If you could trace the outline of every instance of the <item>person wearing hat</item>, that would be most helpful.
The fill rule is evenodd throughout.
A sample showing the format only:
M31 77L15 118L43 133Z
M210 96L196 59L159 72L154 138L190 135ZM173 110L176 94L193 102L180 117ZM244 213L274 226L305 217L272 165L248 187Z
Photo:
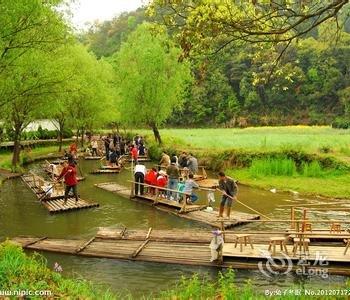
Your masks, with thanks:
M224 240L222 232L218 229L213 231L212 230L213 236L213 237L209 246L209 247L211 251L211 262L216 261L222 262L222 253L224 242Z
M165 188L167 185L167 176L165 171L161 170L160 170L158 174L157 181L157 185L159 188ZM164 196L165 194L164 190L162 189L160 189L159 195Z

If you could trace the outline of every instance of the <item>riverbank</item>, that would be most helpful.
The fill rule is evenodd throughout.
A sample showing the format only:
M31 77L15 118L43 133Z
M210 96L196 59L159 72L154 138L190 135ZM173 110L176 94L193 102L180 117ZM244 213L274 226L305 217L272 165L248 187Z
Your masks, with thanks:
M58 145L53 145L51 146L37 146L29 150L25 150L21 151L20 162L20 167L32 162L43 159L48 158L56 158L61 156L63 154L58 152ZM9 171L22 171L20 170L13 170L11 163L12 157L12 152L7 150L2 150L0 153L0 168Z
M26 255L20 247L5 241L0 246L0 285L3 292L27 291L31 293L38 293L38 295L30 295L31 299L53 298L68 299L118 299L107 290L103 291L99 289L94 288L90 283L85 280L77 279L68 279L61 276L60 266L56 265L56 271L52 271L47 267L45 258L38 254Z
M150 154L154 159L158 159L163 148L170 154L183 151L191 152L200 159L200 164L204 164L213 171L224 170L243 184L268 190L273 188L282 191L294 191L307 195L315 195L327 197L350 198L350 190L346 187L350 186L350 130L341 130L328 127L289 126L285 127L268 127L237 129L165 129L160 131L164 141L162 148L155 144L150 131L139 131L137 132L146 135L150 147ZM286 177L279 174L266 174L258 176L251 173L251 165L262 160L288 160L293 161L298 172L293 172ZM304 168L311 167L315 164L319 165L319 174L304 174Z
M89 281L79 278L67 278L60 273L64 271L58 263L48 268L46 259L41 255L37 253L26 255L19 246L8 242L5 242L0 245L0 284L2 291L7 293L25 291L31 293L37 293L37 295L30 295L31 299L53 298L66 299L102 299L106 300L113 299L136 299L128 290L124 291L120 294L113 294L109 290L94 286ZM234 271L230 269L226 272L219 272L218 279L214 281L196 274L189 278L184 277L174 286L162 291L157 291L147 295L143 295L142 299L181 299L185 300L194 299L266 299L274 295L274 299L308 299L305 295L303 287L291 286L285 291L300 291L300 294L288 293L287 295L273 294L266 294L266 291L255 289L251 281L241 284L237 283ZM320 296L314 299L338 299L333 293L329 298L325 295ZM345 289L347 287L339 287L339 290Z

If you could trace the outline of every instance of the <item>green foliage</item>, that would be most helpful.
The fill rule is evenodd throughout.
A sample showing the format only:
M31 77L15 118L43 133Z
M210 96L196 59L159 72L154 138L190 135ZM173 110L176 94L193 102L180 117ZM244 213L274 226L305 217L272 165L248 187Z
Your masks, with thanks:
M228 36L220 35L233 20L250 19L255 13L259 14L277 8L270 5L256 12L251 1L236 3L230 3L219 0L214 2L200 1L186 6L187 0L171 2L172 6L190 16L181 25L167 1L153 1L150 7L158 21L165 21L170 37L182 47L181 58L193 52L221 49L218 55L197 55L190 58L192 72L195 80L186 90L182 109L175 109L166 121L168 125L206 127L210 126L233 127L243 127L261 125L330 124L339 116L345 118L342 128L348 128L349 89L350 83L348 72L350 65L350 36L348 32L335 31L333 19L321 26L300 37L297 43L292 42L285 51L285 43L271 43L259 44L247 42L233 42L227 47L221 48ZM102 52L107 56L120 49L121 41L125 41L137 24L148 18L141 9L100 25L86 35L86 41L93 40L92 44L86 42L97 55ZM270 20L259 27L262 32L283 23L275 23L269 27ZM285 18L288 14L275 13L274 18ZM325 4L319 0L312 10ZM337 43L332 43L333 36L339 36ZM235 30L228 32L229 36L237 34ZM279 8L283 11L285 3ZM253 28L249 25L248 32ZM300 6L292 8L299 10ZM305 26L312 25L306 22ZM253 24L258 20L254 18Z
M5 290L29 290L33 291L46 290L52 292L52 297L57 298L88 299L117 299L108 290L103 292L94 288L89 282L79 279L67 279L59 274L48 269L46 265L46 261L44 257L36 253L30 256L27 256L20 247L9 242L0 244L0 286ZM39 297L30 297L33 299L39 299Z
M235 284L235 275L233 270L230 269L225 272L219 272L217 282L212 282L207 278L203 277L201 278L196 274L189 278L182 277L176 287L160 293L160 295L154 299L178 299L187 300L194 299L192 300L201 299L236 299L237 297L241 299L248 299L254 297L259 297L259 294L253 291L249 282L240 287ZM244 294L244 298L240 297Z
M183 101L183 92L187 83L191 79L188 62L179 62L180 51L168 37L163 28L156 28L146 23L138 26L136 30L129 36L126 42L122 44L120 51L113 56L111 61L117 74L117 81L116 86L120 99L119 107L121 116L121 121L125 124L136 126L140 126L144 125L149 126L154 130L167 119L175 108L181 108Z
M339 117L335 119L332 123L332 128L345 129L350 129L350 120L347 118L343 117Z
M310 163L303 163L301 166L301 173L303 176L310 177L322 177L324 174L323 170L319 162L318 161L314 161Z
M249 169L252 176L256 177L265 176L294 176L296 173L296 165L294 161L290 159L266 159L262 160L253 160L250 169Z

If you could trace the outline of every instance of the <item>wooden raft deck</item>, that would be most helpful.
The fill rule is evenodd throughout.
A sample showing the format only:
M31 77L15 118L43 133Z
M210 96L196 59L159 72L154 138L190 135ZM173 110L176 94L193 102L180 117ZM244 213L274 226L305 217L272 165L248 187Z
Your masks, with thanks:
M42 199L41 204L51 213L56 213L65 212L90 208L98 207L100 204L89 202L80 198L78 202L75 201L75 198L69 197L67 200L66 204L64 204L64 192L62 188L57 187L53 189L53 194L49 197ZM41 183L45 180L39 176L35 175L36 179L33 181L34 175L23 175L22 179L27 185L34 193L40 200L45 193L41 187Z
M150 205L155 208L175 215L186 219L198 222L217 228L221 228L222 224L218 218L218 211L209 212L204 210L205 206L199 205L189 205L186 207L187 211L185 212L180 212L182 205L176 202L161 198L158 198L157 201L152 197L146 195L134 197L130 198L131 193L130 189L126 187L112 182L105 183L95 184L96 187L103 189L107 191L115 193L125 198L128 198L134 201L141 202ZM227 228L244 224L239 220L255 220L261 217L258 215L250 214L236 211L232 211L230 220L225 219L224 227Z
M104 169L115 170L119 170L122 168L119 166L115 166L103 165L99 168Z
M143 157L139 157L138 160L138 162L151 162L151 159L149 158ZM130 162L133 160L130 158L127 160Z
M31 237L16 237L11 240L26 249L46 251L92 257L119 259L136 261L140 261L175 264L216 267L225 268L230 267L238 269L257 269L259 262L266 262L268 257L260 251L267 251L268 247L267 243L254 244L254 251L248 246L244 247L243 252L239 252L239 247L234 248L233 244L229 242L225 244L223 254L223 263L214 262L210 262L210 252L209 245L212 235L211 233L194 231L183 231L179 230L175 231L149 230L148 232L144 230L129 231L125 229L121 230L100 229L98 235L87 240L39 238ZM329 274L350 275L350 253L343 256L344 246L310 246L310 255L306 258L307 262L311 263L317 259L316 253L318 253L326 258L327 263L324 267ZM299 255L294 257L290 255L293 269L300 267L298 263L300 259ZM273 258L278 258L282 257L278 251ZM317 267L311 265L305 268L324 268L317 265ZM289 251L291 252L291 246L287 245Z
M120 169L98 169L91 171L90 174L116 174L120 173Z
M84 156L84 159L87 160L101 160L102 158L102 156Z

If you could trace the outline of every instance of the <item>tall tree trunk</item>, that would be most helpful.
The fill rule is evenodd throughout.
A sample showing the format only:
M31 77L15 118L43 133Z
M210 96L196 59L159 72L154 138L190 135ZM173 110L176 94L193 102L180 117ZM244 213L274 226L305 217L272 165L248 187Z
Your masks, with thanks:
M83 127L81 130L81 146L83 149L84 145L84 137L85 131Z
M14 140L14 144L12 160L12 166L15 167L19 164L20 158L21 144L21 126L22 125L19 124L15 125Z
M116 123L117 134L120 135L119 125L120 124Z
M79 137L80 131L81 130L77 129L76 134L76 138L75 142L78 147L79 140Z
M64 122L59 122L59 129L58 133L59 133L58 137L59 141L58 140L59 144L59 148L58 151L61 152L62 150L63 138Z
M158 129L156 124L154 123L153 123L150 125L153 131L156 142L158 142L159 145L163 144L162 143L161 137Z

